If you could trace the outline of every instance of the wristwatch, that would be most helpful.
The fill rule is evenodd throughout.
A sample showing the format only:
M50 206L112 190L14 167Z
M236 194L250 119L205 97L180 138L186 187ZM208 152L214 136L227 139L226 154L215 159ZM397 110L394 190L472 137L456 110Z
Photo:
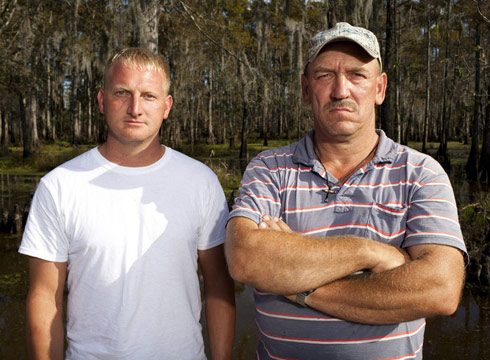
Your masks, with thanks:
M305 292L299 293L296 296L296 303L304 307L307 307L306 303L305 305L305 300L307 296L314 292L317 289L313 289Z

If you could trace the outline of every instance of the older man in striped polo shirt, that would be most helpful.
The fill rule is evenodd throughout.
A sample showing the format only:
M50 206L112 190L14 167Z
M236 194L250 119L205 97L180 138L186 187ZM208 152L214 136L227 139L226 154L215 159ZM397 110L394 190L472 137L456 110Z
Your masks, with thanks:
M315 128L298 142L278 149L265 151L252 160L244 174L240 191L227 225L226 254L231 274L236 280L253 285L259 338L256 359L421 359L426 316L451 315L457 308L463 283L466 251L459 224L454 196L448 177L440 165L430 157L396 143L375 127L375 107L384 101L387 77L382 71L379 44L374 34L367 30L340 22L333 28L320 33L312 38L302 84L304 102L312 107Z

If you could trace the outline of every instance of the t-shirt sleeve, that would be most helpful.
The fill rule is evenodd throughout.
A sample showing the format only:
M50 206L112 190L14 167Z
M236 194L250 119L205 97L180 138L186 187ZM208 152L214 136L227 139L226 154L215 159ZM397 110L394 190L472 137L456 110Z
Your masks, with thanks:
M439 244L452 246L461 250L467 259L467 252L458 218L458 212L453 190L449 179L447 175L441 167L430 163L427 169L426 176L422 177L418 181L414 181L413 191L408 208L406 236L403 247L408 247L420 244Z
M224 193L217 177L213 174L211 174L207 191L204 192L201 205L203 215L202 225L200 230L198 248L200 250L204 250L212 248L221 244L224 242L226 222L229 214L228 207Z
M62 225L62 219L52 193L48 188L42 178L34 195L32 203L29 212L28 218L19 250L19 253L49 261L60 262L66 262L68 259L68 248L69 244Z
M258 224L262 221L262 215L268 215L274 217L282 217L282 210L280 192L288 189L280 189L280 175L281 167L275 155L265 152L260 154L249 163L245 171L242 179L238 197L236 199L232 210L230 214L230 218L239 216L250 219Z

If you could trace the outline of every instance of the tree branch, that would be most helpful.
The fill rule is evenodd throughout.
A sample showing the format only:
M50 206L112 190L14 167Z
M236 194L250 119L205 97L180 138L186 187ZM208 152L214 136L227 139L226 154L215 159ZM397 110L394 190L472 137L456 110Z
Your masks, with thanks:
M490 19L487 18L483 13L481 9L481 2L476 0L473 1L477 3L477 9L479 14L482 18L487 24L490 24Z
M3 18L9 9L10 7L10 12L8 16L8 18L0 27L0 34L2 33L4 29L8 26L15 12L17 3L17 0L13 0L13 2L12 6L6 5L0 17Z
M185 4L182 0L177 1L180 3L184 11L188 18L190 18L193 24L201 34L215 45L237 60L242 64L253 74L263 79L263 75L251 66L245 54L243 54L243 58L234 53L230 50L221 44L204 31L198 23L194 16L191 12L194 12L189 5ZM182 13L179 9L175 9L179 12Z

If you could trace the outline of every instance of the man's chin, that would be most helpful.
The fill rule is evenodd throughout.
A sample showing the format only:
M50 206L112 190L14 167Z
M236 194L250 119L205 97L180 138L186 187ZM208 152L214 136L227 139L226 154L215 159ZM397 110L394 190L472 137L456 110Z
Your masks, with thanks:
M328 127L323 131L326 136L325 141L344 141L349 139L358 134L360 129L358 124L348 124L344 123L337 126L332 126Z

